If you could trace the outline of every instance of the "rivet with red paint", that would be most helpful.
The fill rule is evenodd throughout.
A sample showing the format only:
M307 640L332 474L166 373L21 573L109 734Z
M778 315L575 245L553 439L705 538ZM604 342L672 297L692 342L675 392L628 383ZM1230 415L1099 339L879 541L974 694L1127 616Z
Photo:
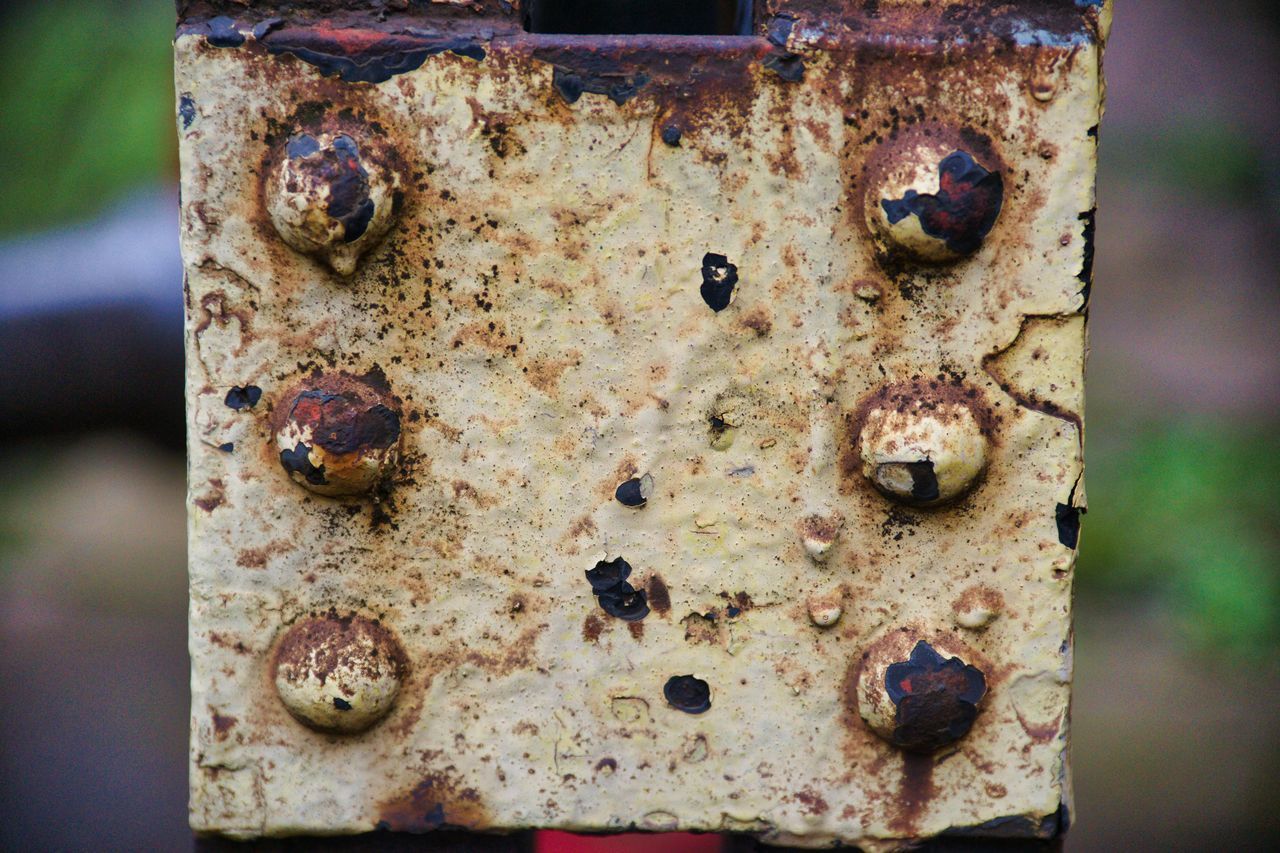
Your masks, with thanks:
M979 668L970 665L940 642L936 645L903 632L891 643L878 647L864 660L858 683L857 696L859 713L870 728L887 741L909 752L933 753L958 741L969 733L977 717L980 705L987 692L986 678Z
M401 420L398 406L379 380L339 373L315 378L300 389L278 410L274 432L281 465L295 482L311 491L328 496L349 496L367 493L389 478L400 460Z
M976 251L997 222L1003 203L1003 180L997 167L967 148L964 142L951 133L930 137L907 138L883 155L865 189L864 212L871 235L882 251L929 263L951 263Z
M386 233L392 222L399 176L381 157L371 156L371 143L357 140L345 133L303 133L291 136L267 179L267 212L284 242L299 252L320 257L341 275L352 275L361 256Z

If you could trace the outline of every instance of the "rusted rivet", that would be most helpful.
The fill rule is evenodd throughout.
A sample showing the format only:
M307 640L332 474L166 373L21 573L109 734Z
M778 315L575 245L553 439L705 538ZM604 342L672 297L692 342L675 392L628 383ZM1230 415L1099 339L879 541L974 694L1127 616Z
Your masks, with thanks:
M825 563L839 535L844 520L838 515L825 516L811 515L803 520L799 526L803 546L809 558L819 563Z
M947 657L927 641L918 640L905 661L885 648L867 658L859 679L858 692L859 712L868 725L879 735L902 749L913 752L930 753L956 742L969 732L977 716L978 706L986 692L986 679L981 671L955 656Z
M353 614L341 616L331 609L327 614L305 618L288 629L278 643L272 662L272 673L278 695L287 710L298 721L316 730L329 733L350 734L366 730L385 716L391 710L407 672L407 657L394 635L377 621Z
M814 594L807 601L808 614L811 621L817 627L829 627L837 623L843 614L842 595L839 590Z
M932 263L951 262L976 251L993 226L1000 212L1003 199L1003 182L1000 174L981 164L967 151L933 141L923 141L895 153L894 161L868 189L865 201L867 225L883 250L902 253L916 260Z
M612 560L601 560L585 574L602 609L609 615L631 622L642 620L650 611L645 590L636 590L627 580L632 570L630 563L619 557Z
M314 379L279 410L274 437L281 463L293 480L311 491L328 496L347 496L365 493L387 478L398 463L401 440L400 414L394 401L383 387L376 387L367 378L337 374Z
M643 507L647 502L653 491L654 482L651 475L646 474L639 478L631 478L618 485L615 491L615 498L625 506L636 508Z
M692 675L670 676L663 688L664 696L669 704L678 710L691 714L702 714L711 708L710 688L707 682Z
M971 406L958 400L932 399L926 394L886 399L867 410L858 439L864 474L879 491L896 501L915 506L931 506L954 500L973 485L986 466L989 442Z
M361 255L381 238L390 227L399 177L382 159L371 155L347 133L298 134L289 139L267 181L267 210L281 238L296 251L321 257L337 272L347 276L353 272Z

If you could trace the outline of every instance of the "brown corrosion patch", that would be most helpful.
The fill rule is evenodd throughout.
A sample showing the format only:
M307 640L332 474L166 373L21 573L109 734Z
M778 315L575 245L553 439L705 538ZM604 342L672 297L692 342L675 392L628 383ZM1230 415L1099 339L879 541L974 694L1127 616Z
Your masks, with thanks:
M205 494L192 499L192 503L203 511L211 513L217 508L225 504L226 500L224 491L225 485L221 479L215 478L209 480L210 491Z
M597 642L605 626L604 621L595 613L593 612L588 614L583 623L582 634L584 641L589 642Z
M236 717L229 715L224 715L213 710L211 718L215 733L216 739L220 741L225 740L232 728L236 725L238 721Z
M652 609L660 615L664 616L669 612L671 605L669 590L661 577L655 573L649 577L646 587L648 602Z
M442 770L427 773L422 780L404 794L379 805L377 829L398 832L418 833L450 828L477 830L486 828L491 822L477 790L460 784L455 778L456 768L451 765Z
M987 585L977 585L965 589L952 605L953 612L957 614L977 610L984 610L993 614L1000 614L1004 608L1004 596L997 590Z
M274 681L281 666L289 666L296 672L306 672L324 684L337 668L355 666L367 669L371 678L380 677L380 671L373 671L374 663L360 654L351 654L351 650L363 648L367 641L380 657L391 662L397 678L403 680L409 669L408 658L394 635L377 620L353 614L341 615L331 608L327 613L311 616L300 621L287 631L277 646L271 661L271 676Z
M932 778L934 759L929 754L904 753L902 772L896 804L897 810L890 822L890 828L904 837L916 835L915 827L920 815L936 793Z
M297 544L286 540L276 540L258 548L245 549L238 554L236 564L241 567L259 569L265 568L271 557L290 551Z
M794 793L794 799L802 805L805 812L814 815L820 815L829 811L829 805L825 799L819 794L807 788Z

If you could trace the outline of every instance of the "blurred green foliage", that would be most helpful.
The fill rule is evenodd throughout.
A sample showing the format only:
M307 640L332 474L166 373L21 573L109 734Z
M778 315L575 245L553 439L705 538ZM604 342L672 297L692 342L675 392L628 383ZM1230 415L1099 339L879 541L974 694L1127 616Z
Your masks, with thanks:
M1087 493L1090 511L1084 520L1077 580L1082 593L1107 593L1136 601L1152 590L1170 599L1191 639L1216 652L1229 652L1245 663L1271 657L1280 647L1280 448L1273 428L1235 425L1213 420L1176 420L1127 430L1121 423L1106 431L1108 440L1087 450Z
M172 70L173 3L162 0L46 0L9 4L0 18L0 55L5 56L6 74L0 78L0 125L5 131L10 159L0 175L0 233L35 230L91 215L120 193L140 184L159 180L174 172L175 127Z
M1278 162L1273 152L1263 150L1249 133L1230 117L1206 115L1172 121L1164 126L1143 128L1140 134L1133 128L1119 130L1114 138L1106 138L1107 158L1111 171L1131 179L1142 179L1196 194L1204 201L1226 204L1241 203L1256 205L1258 193L1266 194Z

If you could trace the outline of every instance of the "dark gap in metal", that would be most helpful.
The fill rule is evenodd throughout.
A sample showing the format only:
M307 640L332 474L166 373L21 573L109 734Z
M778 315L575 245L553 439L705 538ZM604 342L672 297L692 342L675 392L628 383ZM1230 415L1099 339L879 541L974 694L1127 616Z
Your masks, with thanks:
M750 35L752 31L754 0L530 0L525 5L523 25L526 31L539 34L607 35Z

